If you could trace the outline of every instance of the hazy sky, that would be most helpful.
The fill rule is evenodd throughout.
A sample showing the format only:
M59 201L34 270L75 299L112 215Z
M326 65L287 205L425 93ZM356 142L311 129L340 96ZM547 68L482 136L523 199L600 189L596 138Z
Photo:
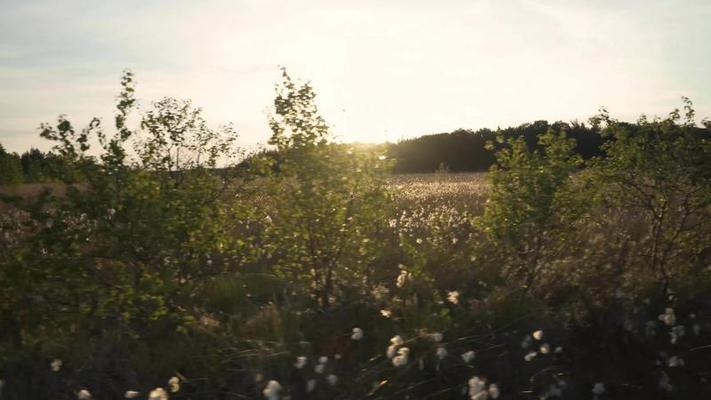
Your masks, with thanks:
M279 76L278 64L285 66L294 77L311 81L318 95L319 106L340 140L381 141L464 128L507 126L540 119L557 120L586 119L604 104L615 117L634 118L641 113L663 115L680 104L680 95L692 97L700 116L711 116L711 0L578 0L332 0L130 1L0 0L0 142L12 151L21 151L31 146L48 147L37 135L37 126L65 112L77 126L84 126L92 115L111 117L122 69L131 68L137 76L137 94L144 107L162 96L188 97L204 108L208 119L216 124L233 121L245 144L267 141L269 134L265 117Z

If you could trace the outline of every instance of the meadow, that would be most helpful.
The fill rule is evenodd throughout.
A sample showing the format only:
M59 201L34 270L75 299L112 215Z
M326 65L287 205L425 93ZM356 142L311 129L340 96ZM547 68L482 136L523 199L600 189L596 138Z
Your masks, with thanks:
M129 125L135 102L131 73L124 74L112 132L95 119L86 129L76 129L64 118L42 127L41 136L56 144L53 151L62 162L50 186L3 187L0 231L0 399L416 399L697 399L711 396L711 169L711 123L697 123L690 101L664 119L640 118L636 123L619 122L603 112L592 120L605 136L604 156L583 160L565 129L547 131L532 149L522 138L503 138L489 144L497 161L487 173L391 175L392 159L378 150L329 142L329 125L319 116L311 86L293 81L284 71L270 119L274 152L257 154L237 169L234 131L229 127L212 128L192 104L167 97L141 113L139 126Z

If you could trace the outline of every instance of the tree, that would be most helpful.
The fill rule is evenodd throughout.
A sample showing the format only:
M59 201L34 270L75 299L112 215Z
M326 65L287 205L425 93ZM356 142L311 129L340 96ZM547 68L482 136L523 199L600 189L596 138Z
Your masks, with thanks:
M23 182L22 167L19 156L14 153L8 153L0 143L0 185L17 185Z
M640 245L635 247L638 257L630 258L644 260L644 267L652 271L661 285L663 297L675 278L697 266L702 267L707 263L703 255L709 252L708 244L711 239L709 208L711 204L711 127L700 128L695 121L695 113L691 100L683 97L683 114L677 109L671 112L668 117L650 120L645 116L640 117L635 125L612 119L604 109L593 119L593 123L603 125L603 135L608 139L604 147L606 158L596 160L591 175L599 189L599 199L602 207L619 210L620 219L624 215L631 216L634 224L626 224L617 219L609 219L604 222L628 228L623 230ZM636 227L645 232L642 236L629 230L630 225Z
M500 248L511 275L528 288L533 288L542 269L546 267L559 250L567 245L570 223L580 211L581 202L576 201L572 187L574 182L573 175L582 163L581 157L574 152L575 141L562 132L557 133L551 129L537 139L541 150L532 150L521 137L501 141L505 146L496 153L497 163L489 172L487 177L492 187L481 222L483 230L493 239L493 243Z
M3 290L0 314L4 329L0 333L0 353L18 355L37 351L40 357L64 357L91 371L91 364L104 362L103 354L111 353L119 364L142 357L151 358L149 350L128 353L127 348L137 337L145 338L148 347L179 343L203 314L195 302L216 278L236 273L250 255L243 224L250 220L247 209L234 194L235 187L212 171L219 161L233 155L231 147L224 145L234 140L231 130L213 130L189 102L165 99L142 116L142 127L129 128L126 122L133 103L132 74L124 73L113 135L104 132L99 118L93 119L85 130L78 131L61 115L56 127L44 125L40 135L55 142L54 152L71 168L62 177L67 187L66 196L41 196L22 206L26 224L22 232L23 241L13 240L0 265L0 280L11 289ZM133 370L103 366L104 370L123 380L129 379ZM145 144L133 161L125 147L134 141ZM89 155L91 139L95 133L99 138L98 159ZM163 354L180 358L187 353Z
M270 126L272 130L271 144L276 146L280 161L278 170L272 177L268 196L280 207L267 210L271 223L268 229L270 246L268 252L274 255L275 268L281 276L300 282L322 307L328 307L335 299L335 295L368 280L372 267L370 258L378 244L370 240L379 228L378 222L382 223L387 197L384 187L384 176L388 163L372 153L347 146L328 144L328 126L317 110L314 91L309 84L296 84L283 69L282 81L278 86ZM356 260L352 264L346 265L347 260Z

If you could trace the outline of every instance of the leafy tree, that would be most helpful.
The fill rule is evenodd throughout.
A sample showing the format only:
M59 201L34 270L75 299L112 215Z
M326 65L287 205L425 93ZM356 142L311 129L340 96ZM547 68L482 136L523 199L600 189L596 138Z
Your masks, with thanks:
M61 171L60 160L52 152L44 153L37 148L32 148L21 155L21 163L25 182L45 182L54 180L59 175L58 171Z
M630 259L643 261L645 267L652 271L662 285L664 294L674 278L706 264L708 259L710 232L709 207L711 203L711 130L708 125L703 129L696 124L693 106L689 98L684 98L683 114L677 108L664 119L659 118L651 120L644 115L634 125L613 119L605 110L592 119L594 123L604 125L603 134L608 140L604 146L607 158L597 160L592 169L592 179L600 187L598 198L601 202L600 207L619 210L619 217L603 221L625 227L635 227L636 232L624 229L637 256ZM622 223L621 218L628 218L633 223Z
M22 168L19 157L13 153L8 153L0 143L0 185L16 185L22 183L23 179L22 172Z
M175 345L191 332L203 313L194 302L216 277L235 272L250 255L242 224L248 220L248 210L236 200L227 181L207 169L234 156L230 143L235 139L233 130L212 130L189 102L165 99L143 115L140 129L130 129L125 123L134 106L132 76L128 72L123 77L114 134L110 136L103 131L100 120L94 118L87 128L78 133L63 116L56 127L43 125L42 136L56 142L54 150L69 168L61 177L68 184L66 197L41 196L24 210L29 219L24 230L27 237L9 250L0 269L0 279L11 288L3 293L0 320L7 322L0 334L0 347L18 357L59 357L91 370L89 363L108 362L98 354L109 352L122 364L133 358L133 366L150 363L151 349L132 355L127 347L141 336L149 343ZM126 380L136 372L132 369L122 370L115 365L96 367ZM97 161L88 155L92 134L97 134L102 148ZM135 162L131 160L126 145L135 140L145 145ZM172 362L163 354L166 368L174 368L187 353L176 352ZM154 364L151 368L154 374L165 369Z
M216 168L219 161L228 161L235 156L234 149L235 132L231 126L222 127L217 130L210 128L202 115L202 110L193 106L189 100L179 100L171 98L165 98L153 104L153 109L147 111L141 122L141 126L147 134L145 138L137 144L136 149L142 167L149 170L171 175L178 185L183 178L184 172L207 168ZM220 157L230 157L227 159L221 160Z
M40 136L46 139L56 142L56 144L53 148L58 157L61 168L57 173L59 179L67 183L75 183L86 178L86 174L90 170L95 163L94 157L88 155L87 151L90 147L89 140L92 134L100 129L100 120L97 118L93 118L87 127L78 133L74 127L65 115L60 115L57 119L56 127L46 122L40 126Z
M532 287L543 270L558 251L567 245L566 233L571 222L575 220L574 215L580 212L580 204L572 195L573 175L582 163L581 157L574 153L575 141L562 132L556 133L552 129L538 138L541 150L531 150L522 137L504 140L505 146L496 153L497 163L490 171L487 178L492 186L484 213L480 221L484 230L502 250L512 276L517 278L528 288Z
M459 129L452 132L423 136L388 145L388 153L395 161L393 171L397 173L430 173L436 171L440 164L444 164L453 172L478 171L485 172L496 162L495 153L499 147L487 148L486 144L500 136L507 139L522 137L530 149L541 149L537 138L551 129L557 132L562 130L576 142L574 152L584 159L602 155L601 145L604 139L597 128L577 121L550 123L546 121L537 121L518 126L495 130L485 129L475 130Z
M301 282L322 307L328 307L344 289L368 282L373 266L372 254L379 245L371 239L377 234L387 200L383 177L388 164L375 154L353 148L328 144L328 126L318 112L313 90L309 84L296 84L283 69L281 83L278 87L270 124L273 133L270 143L276 146L280 157L279 170L272 178L268 198L273 199L275 207L267 212L273 222L268 229L269 253L274 255L274 263L281 276Z

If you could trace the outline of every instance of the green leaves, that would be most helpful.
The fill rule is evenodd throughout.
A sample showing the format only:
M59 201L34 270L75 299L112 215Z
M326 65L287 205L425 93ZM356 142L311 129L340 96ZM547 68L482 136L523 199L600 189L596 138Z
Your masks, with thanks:
M236 155L234 143L238 136L230 125L216 129L210 128L207 122L202 115L202 109L193 106L191 100L180 100L172 98L164 98L157 102L153 103L153 107L144 114L141 121L141 127L145 135L136 143L135 150L139 157L142 168L153 171L171 175L177 185L186 171L192 171L197 169L217 167L219 162L228 163L233 162Z
M658 118L651 120L643 116L634 124L625 123L603 115L596 118L605 121L606 127L602 132L610 139L604 146L606 157L595 161L589 177L599 188L597 198L602 206L632 215L644 233L636 232L632 237L643 244L637 258L645 261L643 266L630 265L629 268L647 268L655 274L658 281L668 287L674 279L690 267L690 263L705 246L704 241L709 240L708 207L711 203L711 176L709 172L711 165L711 130L697 127L693 106L690 99L683 97L683 113L676 109L663 119Z
M308 148L328 142L328 126L319 113L315 101L316 96L310 84L306 83L298 85L293 81L284 68L282 68L282 81L276 88L276 97L274 101L274 113L268 121L273 134L268 144L274 145L280 151Z
M479 221L483 230L491 236L494 244L503 251L502 256L508 258L512 275L529 288L533 285L546 262L547 255L555 253L557 247L565 243L563 237L570 228L570 220L564 216L577 214L583 204L574 197L571 188L576 172L582 163L580 156L574 153L575 141L567 137L565 133L551 130L537 138L541 150L531 150L522 138L509 139L504 147L497 154L497 163L488 174L491 190L484 214Z

